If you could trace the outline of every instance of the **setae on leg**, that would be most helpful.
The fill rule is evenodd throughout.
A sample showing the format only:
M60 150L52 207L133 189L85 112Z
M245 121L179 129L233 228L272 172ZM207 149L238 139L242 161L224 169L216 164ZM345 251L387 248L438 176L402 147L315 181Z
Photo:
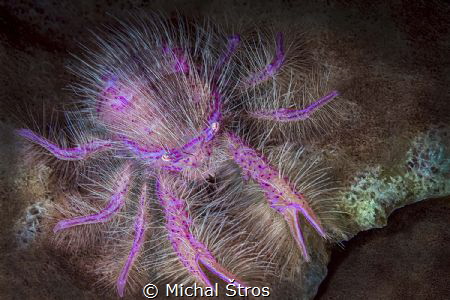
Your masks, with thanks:
M58 146L28 129L20 129L15 132L19 135L41 146L47 150L51 153L57 158L61 160L81 160L93 154L106 149L112 146L112 142L105 140L94 140L88 143L71 148L62 148Z
M307 202L303 195L294 190L287 179L280 176L279 171L270 165L254 150L244 144L242 140L233 134L228 134L229 149L232 154L235 161L243 170L243 175L256 181L264 192L269 203L272 208L282 215L289 226L291 233L303 254L305 260L309 260L309 258L304 241L303 235L298 222L298 213L301 213L321 236L326 238L326 234L318 218Z
M340 95L338 91L333 91L325 96L317 100L304 109L298 110L281 108L283 109L262 111L250 112L249 115L256 118L275 121L282 122L290 122L304 120L309 118L312 114L335 98Z
M83 216L65 220L59 221L53 230L55 233L61 230L81 225L97 223L109 221L123 206L125 202L126 195L129 189L129 184L131 176L131 168L128 163L119 174L121 176L114 194L111 197L109 204L102 210L98 213L86 216Z
M247 80L247 84L251 86L255 86L262 82L267 80L278 72L282 66L284 62L285 58L284 44L283 39L283 34L279 31L276 36L276 49L274 57L271 62L265 67L261 70L250 76Z
M117 291L120 297L123 297L125 288L129 273L133 264L137 257L139 252L143 245L145 236L146 228L146 205L147 191L147 187L144 183L141 194L139 203L138 214L135 219L134 228L135 234L132 246L130 252L117 280Z

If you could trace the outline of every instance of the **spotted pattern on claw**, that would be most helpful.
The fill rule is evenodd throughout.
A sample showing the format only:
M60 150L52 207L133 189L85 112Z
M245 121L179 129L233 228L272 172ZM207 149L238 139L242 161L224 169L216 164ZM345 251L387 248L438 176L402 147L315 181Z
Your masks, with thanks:
M191 229L193 222L189 215L189 212L185 200L183 199L169 187L173 180L169 180L169 176L163 174L159 176L157 184L157 194L165 213L166 223L166 228L168 231L170 241L175 252L186 269L198 280L206 286L214 288L210 281L201 268L202 265L227 283L231 283L236 285L246 286L241 282L235 279L238 278L229 272L219 264L207 247L192 234Z
M301 213L322 237L326 237L326 234L318 218L309 205L305 198L292 187L287 178L280 177L279 172L267 162L254 150L248 147L235 134L229 134L228 137L230 151L238 165L243 169L244 175L256 181L260 186L264 192L271 207L284 217L289 226L293 236L304 255L305 259L309 259L301 230L298 223L297 214Z

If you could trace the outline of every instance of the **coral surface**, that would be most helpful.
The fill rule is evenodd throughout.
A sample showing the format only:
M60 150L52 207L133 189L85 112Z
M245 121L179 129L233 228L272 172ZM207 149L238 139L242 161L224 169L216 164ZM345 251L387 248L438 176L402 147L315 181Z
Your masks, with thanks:
M386 225L387 218L393 210L404 205L428 198L444 197L450 193L450 184L449 180L450 168L450 151L448 143L445 139L448 135L448 128L430 130L421 134L415 138L405 156L402 166L387 168L376 166L354 178L354 182L348 191L343 195L343 210L349 212L360 228L365 230Z

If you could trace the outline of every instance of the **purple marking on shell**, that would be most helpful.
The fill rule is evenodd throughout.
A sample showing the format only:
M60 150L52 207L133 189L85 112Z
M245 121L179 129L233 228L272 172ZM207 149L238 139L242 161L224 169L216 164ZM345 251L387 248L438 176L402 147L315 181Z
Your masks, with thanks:
M216 176L217 164L210 164L212 152L216 146L222 148L222 140L216 141L220 134L227 135L226 131L236 129L235 122L243 112L241 107L229 107L227 97L241 97L233 92L239 82L245 83L244 89L253 88L247 84L255 85L276 75L285 63L285 52L282 32L276 35L274 55L247 74L247 78L234 77L241 75L239 61L230 63L239 46L240 35L229 36L219 55L215 55L218 46L215 42L224 41L222 33L182 22L177 27L171 19L166 22L154 22L150 21L143 27L126 26L99 44L99 52L88 52L85 69L80 71L92 80L85 80L84 93L98 92L92 99L82 100L93 110L97 109L97 123L87 125L81 136L100 134L106 130L111 141L96 140L73 148L61 148L29 131L22 131L23 136L37 143L61 159L70 160L82 159L103 149L111 149L98 167L103 170L109 168L109 159L119 159L127 162L117 175L116 183L111 186L111 194L104 195L105 206L97 207L94 214L59 221L54 228L54 232L79 225L114 221L120 209L134 210L124 203L132 185L156 179L156 192L165 216L165 229L177 259L190 277L208 286L213 286L207 275L212 273L226 282L245 287L214 258L225 249L214 248L214 256L206 242L214 231L204 230L201 237L196 235L196 220L189 215L188 204L190 199L183 196L187 186L196 190L201 187L197 183L208 175ZM285 218L305 258L308 256L298 219L301 212L320 234L326 236L319 221L301 194L296 193L286 178L281 178L277 169L273 168L254 150L244 145L238 137L230 138L230 148L235 153L234 158L244 171L244 178L256 180L264 193L270 206ZM121 269L115 282L118 295L123 296L135 264L141 253L147 255L144 250L145 232L147 226L146 205L147 185L143 185L134 222L134 229L134 238L129 240L129 252L124 254L120 264ZM172 110L192 114L196 124L196 128L176 128L177 120L170 117L166 119L163 113ZM308 107L311 113L326 104L328 100L319 100ZM290 114L286 109L267 113L273 118ZM226 117L227 128L223 128L222 114ZM190 56L191 49L195 49L195 59ZM144 169L138 174L134 167ZM165 259L160 257L154 257L158 262ZM90 178L92 172L82 173ZM136 41L135 36L146 37ZM177 46L182 48L170 48L166 45ZM74 230L75 235L85 232ZM184 100L177 96L185 94ZM100 247L108 247L108 242ZM242 261L237 259L238 267ZM183 41L181 45L174 41Z
M129 91L125 90L118 85L118 79L115 75L106 80L106 84L101 94L99 105L97 108L98 113L102 110L102 106L109 103L109 106L115 110L120 111L127 107L133 98L133 94Z
M228 282L236 277L232 275L219 264L211 253L203 243L198 240L191 232L191 228L193 222L189 215L186 202L169 189L169 184L164 182L164 178L159 177L156 185L157 195L163 207L166 220L166 228L169 234L169 238L174 250L185 268L198 280L205 285L214 288L207 277L201 269L200 263L204 265L209 270L224 280ZM241 283L235 282L236 285Z
M146 209L147 187L144 183L141 194L139 203L138 214L135 219L134 228L135 233L133 243L130 252L117 280L117 291L120 297L124 297L124 291L128 277L130 271L144 242L145 235L146 229Z
M325 96L315 101L306 108L301 110L289 109L284 108L276 110L260 111L248 113L253 117L263 119L276 121L283 122L287 122L303 120L309 118L312 114L335 98L340 95L338 91L333 91Z
M129 182L131 177L130 165L128 163L124 169L120 172L121 178L117 186L115 193L113 194L109 203L105 208L98 213L86 216L78 217L73 218L60 221L57 223L53 230L55 233L61 230L81 225L105 222L111 219L123 206L125 202L125 197L128 191L129 186Z
M274 57L270 63L260 71L251 75L247 80L248 85L256 85L268 79L276 74L279 70L284 62L285 58L284 44L283 39L283 35L280 31L276 36L276 48Z
M59 147L46 139L38 135L32 131L28 129L20 129L15 132L19 135L41 146L45 149L52 153L55 157L61 160L82 160L88 156L111 147L113 144L113 142L108 140L94 140L85 144L76 147L70 148L65 148Z
M182 49L180 48L172 48L167 45L163 45L163 53L172 55L172 57L175 61L173 65L172 66L174 72L179 73L188 73L189 71L189 65Z
M297 203L293 203L291 206L301 213L315 229L323 238L324 238L328 237L324 229L318 220L316 216L311 214L310 211L309 206L308 209ZM298 193L294 193L299 197L303 198L303 196L302 195L298 195Z
M291 214L293 209L296 213L300 212L308 221L313 227L322 237L326 238L326 234L318 218L302 195L289 185L289 179L280 177L278 171L267 163L262 156L258 155L256 151L246 146L240 138L233 134L228 134L229 146L234 159L243 170L244 174L256 181L263 190L270 205L274 209L284 217L286 221L290 226L291 232L294 237L303 251L301 240L298 240L298 231L293 223ZM305 255L305 259L309 258Z

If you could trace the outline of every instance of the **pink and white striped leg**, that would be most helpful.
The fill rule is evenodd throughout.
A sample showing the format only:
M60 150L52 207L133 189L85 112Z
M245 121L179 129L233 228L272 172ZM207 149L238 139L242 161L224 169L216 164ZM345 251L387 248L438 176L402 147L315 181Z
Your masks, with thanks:
M137 257L144 243L145 237L147 218L146 208L147 188L146 184L144 184L141 194L139 204L138 213L135 219L134 228L135 235L131 249L127 259L123 267L117 280L117 291L120 297L123 297L125 288L127 282L128 276L133 264Z
M15 132L19 135L41 146L47 150L57 158L61 160L82 160L93 154L109 148L112 146L112 141L106 140L94 140L88 143L71 148L66 148L60 147L40 136L28 129L20 129Z
M280 177L278 170L273 167L260 155L253 149L245 145L243 141L234 134L228 134L229 149L234 159L243 170L244 175L256 181L265 193L267 200L272 208L282 215L289 226L292 235L301 250L305 260L310 260L304 240L303 235L298 222L298 213L302 214L312 226L322 237L326 238L326 233L320 221L302 194L298 193L290 184L288 179Z

